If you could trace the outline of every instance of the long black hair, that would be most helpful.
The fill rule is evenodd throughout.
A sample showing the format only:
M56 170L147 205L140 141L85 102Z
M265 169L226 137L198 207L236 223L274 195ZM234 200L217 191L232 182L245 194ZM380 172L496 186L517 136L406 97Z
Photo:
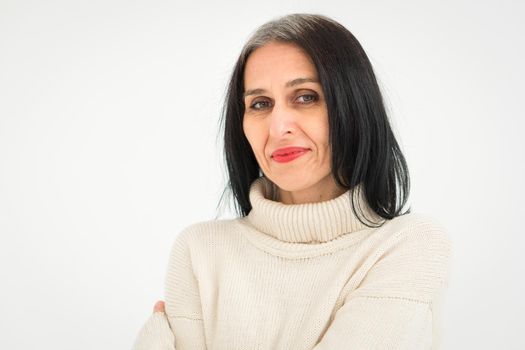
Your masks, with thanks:
M332 156L332 172L338 185L348 189L360 184L369 207L382 218L389 219L405 214L410 210L403 212L409 193L410 185L408 167L390 125L381 94L372 66L364 50L352 33L339 23L322 15L292 14L271 21L258 28L245 45L236 63L228 86L221 121L224 131L224 154L229 179L225 191L230 190L233 195L236 211L239 216L246 216L251 210L249 195L250 186L262 173L242 128L245 108L243 97L245 66L250 53L271 41L279 41L298 45L309 55L316 67L327 105L329 125L329 139ZM361 221L366 224L356 210L356 197L352 196L352 208ZM373 221L366 217L370 227Z

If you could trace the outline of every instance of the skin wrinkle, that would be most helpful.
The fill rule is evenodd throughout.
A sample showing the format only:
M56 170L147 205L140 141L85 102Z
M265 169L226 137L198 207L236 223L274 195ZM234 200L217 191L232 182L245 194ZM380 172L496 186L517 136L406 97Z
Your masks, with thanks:
M331 166L331 152L329 142L328 112L316 68L308 55L301 48L294 44L279 42L270 42L254 50L248 58L244 74L245 98L245 111L243 119L243 130L263 174L277 186L277 197L282 204L298 204L313 203L330 200L344 193L346 189L339 186L333 177ZM309 149L305 154L287 163L278 163L271 155L276 149L289 146L297 146Z
M312 78L297 78L286 83L284 87L292 87L303 84L309 82L319 83L318 79ZM244 93L243 98L245 98L248 96L267 93L267 91L263 89L254 89L252 90L248 90Z

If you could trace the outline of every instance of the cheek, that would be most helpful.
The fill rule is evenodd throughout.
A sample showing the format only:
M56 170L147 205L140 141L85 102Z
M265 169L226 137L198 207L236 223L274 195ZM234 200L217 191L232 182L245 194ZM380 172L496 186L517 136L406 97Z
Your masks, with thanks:
M319 153L320 161L323 163L329 163L331 159L331 150L329 142L329 125L322 123L318 123L315 127L311 129L313 133L311 135Z
M329 152L330 148L329 141L329 128L328 119L326 115L323 119L323 123L320 124L318 130L320 131L318 132L320 141L321 143L325 148L325 150Z
M245 136L250 144L251 146L253 141L252 142L253 137L252 132L253 128L251 127L250 123L246 122L244 118L243 121L243 126L242 128Z
M329 127L327 123L316 122L311 124L307 126L308 133L311 139L315 144L318 148L320 152L325 152L329 147Z
M243 121L243 130L245 135L249 142L252 149L256 155L264 151L264 146L263 142L264 140L263 129L259 126L255 124L257 123Z

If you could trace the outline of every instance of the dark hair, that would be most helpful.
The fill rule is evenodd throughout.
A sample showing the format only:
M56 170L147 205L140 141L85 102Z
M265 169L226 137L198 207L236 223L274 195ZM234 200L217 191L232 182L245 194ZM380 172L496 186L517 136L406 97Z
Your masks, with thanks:
M329 137L332 156L332 172L338 185L349 189L362 183L363 193L371 209L382 218L389 219L408 213L402 211L407 201L410 185L407 164L390 126L380 90L371 63L357 39L341 24L324 16L307 14L291 14L266 23L257 29L245 45L236 63L228 87L221 122L224 127L224 154L229 178L227 186L234 196L236 211L239 216L246 216L251 210L249 196L250 184L262 174L242 127L245 107L243 99L244 85L244 70L249 55L256 49L272 41L292 43L302 48L310 57L316 67L327 105L329 124ZM355 203L356 199L352 194L352 207L357 216ZM368 223L374 222L367 218Z

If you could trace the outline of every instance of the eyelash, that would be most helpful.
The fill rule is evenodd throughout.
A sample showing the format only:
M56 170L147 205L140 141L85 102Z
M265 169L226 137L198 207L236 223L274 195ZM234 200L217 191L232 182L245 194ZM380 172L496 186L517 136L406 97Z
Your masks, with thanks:
M304 94L297 97L298 98L306 97L310 97L312 98L308 101L304 102L300 102L300 104L308 104L316 102L318 99L318 98L317 94ZM257 101L255 102L250 105L250 109L255 110L260 110L264 108L265 107L260 108L254 107L258 104L263 103L268 103L267 99L263 101Z

